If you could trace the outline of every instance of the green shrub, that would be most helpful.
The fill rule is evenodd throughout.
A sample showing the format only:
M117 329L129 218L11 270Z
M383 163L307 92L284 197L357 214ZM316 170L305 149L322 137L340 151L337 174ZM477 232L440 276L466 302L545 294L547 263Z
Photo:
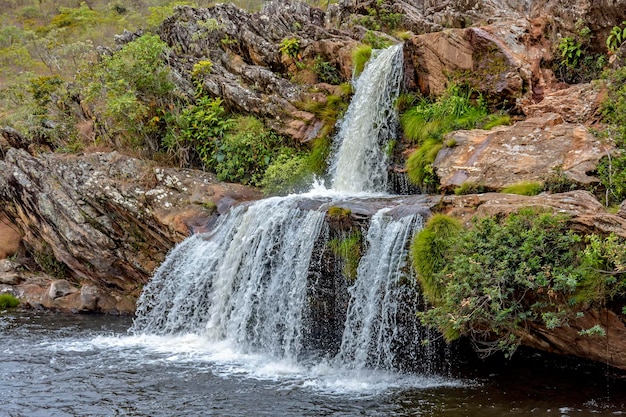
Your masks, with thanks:
M308 170L317 175L323 175L326 171L328 167L327 161L332 149L332 140L328 134L313 140L312 148L307 158L307 166Z
M520 343L520 337L529 321L542 323L549 329L565 324L569 317L575 316L575 308L572 304L581 274L576 255L581 245L581 238L568 228L566 217L529 209L525 209L502 218L490 217L475 219L472 227L443 241L443 255L427 250L423 251L438 257L432 263L434 272L430 281L423 287L433 287L424 294L434 308L419 314L424 323L439 328L449 341L461 335L468 336L479 348L482 353L489 354L502 349L510 355ZM421 281L425 275L417 275Z
M4 293L0 294L0 310L8 309L17 307L20 303L19 299L16 298L16 297L9 293Z
M363 237L360 232L354 232L346 237L339 239L331 239L328 243L329 247L334 254L341 259L343 266L342 272L345 277L353 281L357 278L357 270L362 254L362 245Z
M369 45L374 49L384 49L391 46L392 42L387 38L376 34L376 32L372 30L368 30L363 38L363 42Z
M606 41L606 45L609 51L614 52L619 49L622 43L626 41L626 21L623 21L621 25L623 28L619 26L614 26L611 31Z
M261 186L263 177L267 168L275 157L284 139L272 131L266 129L261 121L252 116L240 116L235 122L232 130L225 134L217 144L217 148L210 165L216 173L219 181L238 182L246 185Z
M286 38L282 40L279 47L279 51L284 55L288 56L294 59L296 58L300 50L300 40L294 37L290 38Z
M331 218L335 219L339 219L348 217L352 214L350 209L337 206L331 206L327 211L327 215Z
M522 195L528 196L532 196L540 194L544 190L544 186L542 183L532 182L519 182L521 183L513 184L503 188L500 192L502 193Z
M352 53L352 57L354 72L356 76L360 75L363 71L367 62L368 62L371 57L372 51L372 46L364 44L357 47Z
M330 63L322 59L322 57L318 55L314 60L313 71L318 77L320 81L331 84L338 84L342 81L339 73L336 67Z
M506 114L492 114L487 116L479 127L485 130L489 130L497 126L506 125L510 125L511 121L511 117Z
M444 145L435 140L426 140L420 148L412 153L407 160L406 167L408 179L415 185L419 186L423 192L434 192L438 187L439 181L432 164L435 160L438 153Z
M269 195L282 195L302 191L312 183L313 177L308 160L309 156L303 153L299 154L294 154L294 152L287 152L283 151L267 168L260 185L264 188L264 192Z
M593 52L592 37L591 31L581 19L576 24L576 32L572 36L562 37L556 47L555 55L558 57L554 60L553 70L559 80L572 84L584 82L588 82L599 77L604 68L607 63L607 59L606 55Z

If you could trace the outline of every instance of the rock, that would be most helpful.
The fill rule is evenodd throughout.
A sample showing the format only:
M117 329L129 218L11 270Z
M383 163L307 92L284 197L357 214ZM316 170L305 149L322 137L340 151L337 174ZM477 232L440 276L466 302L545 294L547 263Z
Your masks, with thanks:
M527 346L549 352L580 357L600 362L626 371L626 325L615 312L607 309L591 309L586 311L582 317L571 320L568 325L547 330L544 326L532 325L530 331L523 334L522 343ZM580 332L591 328L598 325L605 331L606 335L581 335Z
M176 53L169 60L177 75L177 83L180 89L193 97L192 71L194 63L208 59L212 62L211 71L200 80L207 94L221 97L229 109L254 114L267 120L270 127L297 140L306 141L314 139L320 129L314 114L299 109L298 104L310 98L309 86L297 84L289 80L289 73L298 79L299 66L311 67L318 56L336 68L343 81L349 80L352 73L351 51L359 44L350 33L324 28L324 12L303 3L279 1L266 2L260 13L248 13L231 4L218 4L207 9L184 6L177 7L173 16L165 20L159 31L161 36ZM286 57L279 51L282 40L296 38L300 43L297 57Z
M6 216L0 215L0 260L15 254L17 252L22 236L16 225L12 224Z
M93 311L97 311L97 304L100 297L100 291L95 285L86 284L81 287L80 292L80 304L79 311L89 312Z
M124 296L137 297L139 289L173 246L194 231L201 231L212 221L212 217L227 210L238 202L261 197L258 191L238 185L220 183L210 174L200 171L153 167L147 162L115 153L99 153L81 156L54 154L44 154L37 158L22 150L10 149L4 161L0 161L0 211L20 228L24 235L23 242L33 253L44 253L61 263L60 271L67 271L73 280L83 280L90 284L104 288L127 306ZM46 307L50 302L41 298L50 289L50 277L41 282L28 276L22 287L36 292L32 299ZM70 295L63 297L63 304L50 304L55 309L68 309L73 299ZM193 195L202 195L207 206L191 203ZM52 290L50 297L54 302L56 292ZM83 303L85 308L94 303Z
M451 81L458 84L466 84L485 97L498 102L507 101L513 104L522 97L530 82L530 67L519 54L506 44L501 35L494 35L495 28L482 28L455 29L415 36L405 42L405 73L409 89L417 89L424 95L442 95ZM525 26L520 27L513 25L508 26L510 31L523 31ZM522 45L516 45L519 50L523 50ZM510 36L516 39L519 34Z
M613 149L612 145L603 143L591 134L585 126L564 122L560 114L546 113L541 116L528 119L510 126L501 126L488 131L482 130L461 131L453 132L446 137L446 141L454 143L454 147L443 148L439 153L433 165L443 188L453 188L467 182L484 185L494 190L522 182L543 182L559 169L566 178L576 183L587 185L598 181L587 173L594 171L599 160Z
M69 282L65 280L55 280L50 283L49 291L48 294L51 299L56 299L78 291L79 290L72 286Z
M613 232L619 236L626 237L626 219L617 215L608 213L603 205L597 200L595 196L587 191L578 190L565 193L551 194L544 193L536 196L525 196L512 194L492 193L476 194L461 196L446 195L438 204L435 199L431 204L439 206L446 213L463 220L469 225L471 218L476 215L481 216L498 216L507 215L526 207L533 207L546 209L571 216L570 224L573 229L585 234L596 233L606 235Z
M554 113L559 115L565 122L574 123L590 124L599 121L600 116L598 112L601 103L604 98L604 93L589 83L570 86L570 87L550 92L543 97L542 100L536 103L522 105L522 110L529 118L540 117L546 113Z

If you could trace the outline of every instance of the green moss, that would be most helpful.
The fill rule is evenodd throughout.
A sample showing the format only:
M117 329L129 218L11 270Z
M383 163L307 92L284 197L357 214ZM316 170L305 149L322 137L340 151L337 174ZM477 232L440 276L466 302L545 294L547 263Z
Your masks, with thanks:
M411 154L406 163L407 175L409 180L415 185L421 187L424 192L434 192L438 187L438 179L432 165L435 160L438 153L444 145L435 140L427 140L420 148Z
M411 260L424 294L430 302L437 303L441 298L442 290L441 283L436 280L435 273L439 272L445 265L445 256L452 243L451 239L459 234L463 228L460 222L456 219L443 214L435 214L429 219L424 228L415 235L411 245Z
M363 238L361 232L353 232L347 237L339 239L333 239L328 242L328 246L335 255L340 258L343 264L342 272L345 277L351 280L356 280L358 267L362 254L362 242Z
M466 182L457 187L454 190L454 194L457 195L478 194L488 192L488 188L484 185L471 182Z
M19 299L16 298L16 297L9 293L3 293L1 294L0 295L0 309L6 309L13 308L17 307L20 303Z
M328 166L327 161L331 151L332 145L332 141L329 134L324 134L324 135L314 140L312 144L312 148L307 159L307 165L309 170L313 173L319 175L323 175L326 171Z
M500 192L502 193L522 195L531 196L537 195L544 190L544 186L542 183L534 182L521 182L503 188Z
M351 215L351 211L350 209L337 206L331 206L327 211L327 215L332 218L337 219L349 217Z
M366 64L371 57L372 50L372 46L364 44L359 46L352 52L352 56L354 71L355 75L360 75L364 69Z

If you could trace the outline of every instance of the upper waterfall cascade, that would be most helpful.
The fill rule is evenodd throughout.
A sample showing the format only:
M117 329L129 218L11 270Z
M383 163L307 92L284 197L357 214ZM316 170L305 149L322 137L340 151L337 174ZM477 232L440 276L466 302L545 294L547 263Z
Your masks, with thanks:
M399 93L403 76L403 63L402 44L381 51L366 67L355 83L355 94L345 115L339 125L339 131L335 140L336 153L331 165L332 188L337 191L349 193L385 191L387 183L387 157L382 145L393 138L396 132L398 122L394 104Z
M332 189L320 194L314 193L271 198L236 207L222 217L211 233L193 235L174 249L146 286L139 301L133 331L137 334L199 334L214 342L227 341L247 352L260 351L276 357L298 360L302 354L307 314L310 309L306 287L312 283L309 269L316 245L324 244L322 233L327 208L339 200L352 198L356 193L384 191L386 181L385 155L381 145L392 136L397 123L393 103L399 91L402 74L402 45L396 45L376 54L357 81L355 94L339 130L332 170ZM413 230L421 225L422 217L417 214L394 218L385 207L374 215L365 234L365 250L358 267L356 280L348 290L349 297L342 341L334 361L347 369L379 368L390 369L393 365L392 343L397 333L395 318L398 313L398 282L406 273L406 249Z

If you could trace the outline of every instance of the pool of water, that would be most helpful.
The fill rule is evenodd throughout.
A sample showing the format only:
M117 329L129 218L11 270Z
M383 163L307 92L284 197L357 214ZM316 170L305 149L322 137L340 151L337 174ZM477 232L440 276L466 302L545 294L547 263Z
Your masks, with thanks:
M626 414L626 382L602 367L573 365L535 354L520 354L515 361L459 365L453 375L417 375L388 372L339 369L330 363L303 360L296 362L275 359L255 352L243 352L225 343L211 343L198 335L167 336L129 335L126 330L133 324L128 317L62 315L30 311L0 312L0 416L354 416L569 416L578 415L611 416Z

